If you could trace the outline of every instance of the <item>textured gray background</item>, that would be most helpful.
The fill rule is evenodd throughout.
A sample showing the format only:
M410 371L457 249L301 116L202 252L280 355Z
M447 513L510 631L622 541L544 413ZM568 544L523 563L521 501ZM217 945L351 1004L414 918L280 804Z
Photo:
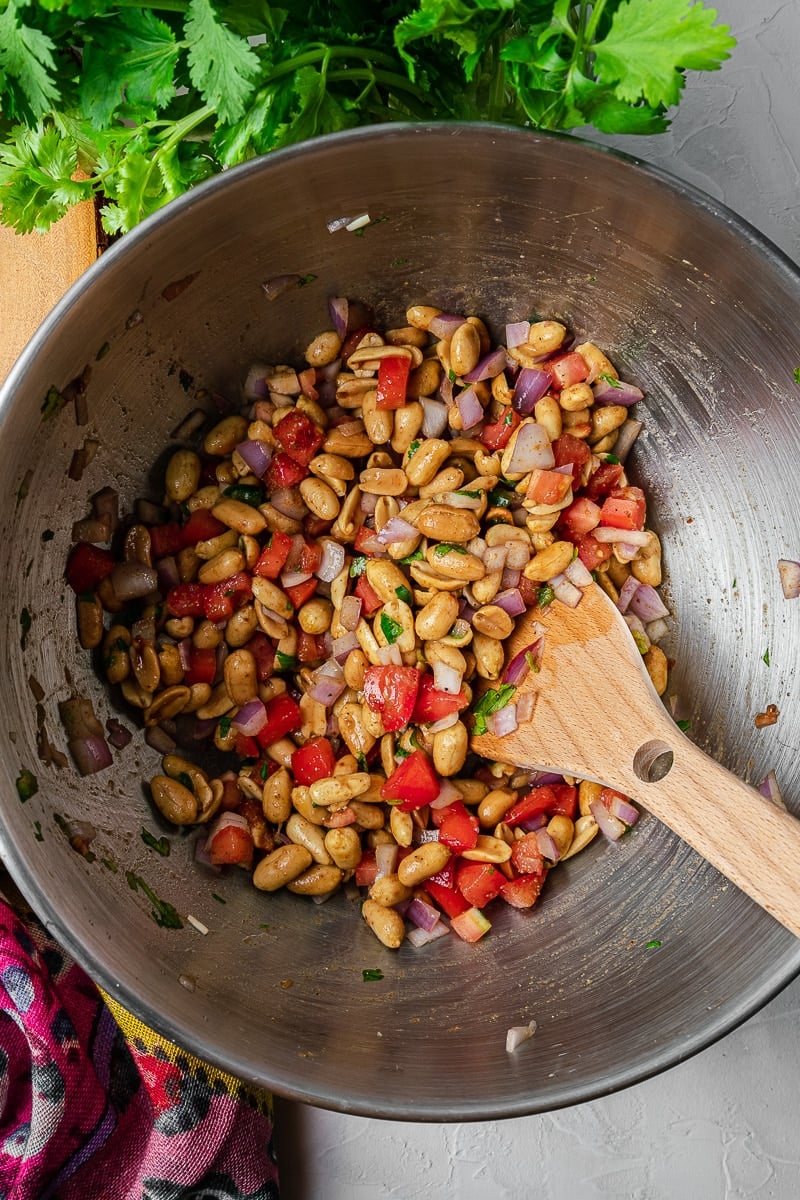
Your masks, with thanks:
M277 1108L284 1200L548 1200L796 1200L800 1195L800 1137L797 1114L797 1086L800 1074L800 981L796 981L763 1011L716 1046L664 1075L609 1098L548 1115L484 1124L425 1126L340 1115L282 1102ZM602 140L670 171L729 205L800 263L800 126L797 97L800 74L800 0L718 0L717 11L739 39L733 56L719 73L691 78L670 132L654 138L610 138Z

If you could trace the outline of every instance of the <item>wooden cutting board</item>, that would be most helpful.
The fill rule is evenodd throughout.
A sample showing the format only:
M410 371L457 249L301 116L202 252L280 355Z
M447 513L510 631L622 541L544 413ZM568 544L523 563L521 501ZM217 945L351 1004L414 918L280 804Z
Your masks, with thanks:
M0 382L5 378L12 365L37 327L68 288L96 258L98 254L94 207L91 201L75 207L46 234L19 235L4 226L0 226Z

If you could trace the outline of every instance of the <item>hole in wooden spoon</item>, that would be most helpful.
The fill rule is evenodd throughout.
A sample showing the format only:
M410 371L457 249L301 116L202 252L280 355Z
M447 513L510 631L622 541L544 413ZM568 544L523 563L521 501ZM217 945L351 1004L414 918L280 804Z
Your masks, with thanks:
M666 776L673 766L674 756L672 749L663 741L654 740L645 743L639 747L634 756L633 763L633 769L638 779L644 782L658 782Z

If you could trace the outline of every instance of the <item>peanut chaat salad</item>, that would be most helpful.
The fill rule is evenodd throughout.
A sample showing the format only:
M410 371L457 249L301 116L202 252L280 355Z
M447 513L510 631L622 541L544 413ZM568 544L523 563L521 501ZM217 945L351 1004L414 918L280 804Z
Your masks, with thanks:
M615 840L638 818L629 798L589 781L531 772L480 758L469 747L472 732L508 733L530 717L532 697L518 691L543 650L537 642L507 662L506 642L525 610L579 603L583 588L597 581L624 613L659 695L666 688L667 660L657 643L666 631L659 538L647 527L645 494L626 476L625 459L642 425L629 411L643 392L621 379L607 355L589 340L578 344L559 320L519 320L494 344L482 319L415 304L397 328L380 329L365 306L335 296L329 303L331 326L309 342L303 365L254 365L239 401L213 415L197 408L176 429L159 502L143 499L121 520L111 488L95 495L91 514L76 524L65 576L76 595L78 636L107 680L139 715L147 743L164 757L149 786L155 808L171 826L200 826L196 856L207 866L245 868L260 891L286 890L321 902L343 889L384 946L421 945L450 933L474 942L489 930L493 900L521 909L534 906L549 871L603 834ZM70 750L86 774L111 764L103 727L77 701L71 714ZM108 740L120 746L131 734L113 719Z

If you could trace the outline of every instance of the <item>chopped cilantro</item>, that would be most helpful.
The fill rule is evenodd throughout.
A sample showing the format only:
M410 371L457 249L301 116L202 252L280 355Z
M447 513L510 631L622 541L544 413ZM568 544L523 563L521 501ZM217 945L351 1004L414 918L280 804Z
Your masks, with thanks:
M421 549L417 548L410 555L406 556L399 560L401 563L406 565L416 561L424 560L424 555Z
M212 899L221 904L226 904L226 900L223 897L216 893L211 893Z
M457 377L454 370L450 369L448 372L448 378L450 382L455 382Z
M394 644L403 633L403 626L398 622L393 619L383 610L380 619L380 627L389 645Z
M529 669L534 672L538 672L540 668L535 656L532 651L529 650L525 652L525 660Z
M613 454L607 453L605 456L605 461L612 464L616 465L620 463L619 458Z
M227 715L220 718L218 724L218 730L220 738L227 738L230 732L232 723L232 717Z
M677 726L682 732L687 732L691 727L691 721L688 719L680 719L675 722Z
M176 777L177 782L178 782L191 791L193 789L193 785L191 777L187 772L180 772Z
M645 944L645 948L649 949L654 948L660 948L662 944L660 940L652 940Z
M158 925L165 928L182 929L183 924L175 908L169 903L160 899L140 876L129 870L126 874L126 879L131 890L135 891L140 890L147 898L153 906L151 916Z
M486 717L495 713L510 703L516 691L515 685L505 684L498 689L488 689L478 700L472 708L472 712L474 719L474 733L478 735L485 734L488 728L486 721Z
M23 768L18 776L16 780L16 788L20 801L24 803L38 792L38 781L35 775L27 768Z
M394 756L396 760L401 760L411 756L412 751L399 745L395 747Z
M464 488L460 488L456 494L468 497L474 499L481 499L485 493L481 490L468 490Z
M283 670L294 669L297 665L297 657L278 651L275 656L275 660L277 665L278 670Z
M95 357L95 361L100 361L109 352L110 348L110 343L106 340L100 347L97 352Z
M350 565L349 574L351 578L356 578L365 572L368 560L366 556L359 556L354 557Z
M317 274L310 273L300 277L298 281L298 286L302 287L306 286L311 283L317 279Z
M795 383L800 384L800 367L796 367L793 371L793 378Z
M390 264L393 267L398 267L404 265L408 263L408 258L397 258L392 260Z
M508 508L511 503L511 497L505 491L501 491L498 487L490 491L488 499L490 506Z
M269 776L270 771L269 764L265 761L260 764L259 770L259 775L262 781L266 781Z
M437 557L441 557L449 553L455 553L465 555L468 553L465 547L446 543L439 543L434 550L434 555Z
M163 857L169 856L171 847L168 839L164 836L157 838L151 833L146 828L142 827L141 834L142 841L147 846Z
M737 586L737 580L738 579L734 578L731 585L732 589L735 589Z
M381 981L385 977L381 969L377 968L378 969L362 969L362 980L365 982Z
M368 765L366 757L362 752L358 752L357 759L358 768L360 772L368 772Z
M596 377L606 383L613 388L620 389L622 386L618 379L606 373L602 373Z
M66 403L66 398L53 384L47 392L41 405L41 411L45 419L51 419L58 415Z
M239 484L229 485L222 493L224 497L237 500L253 507L258 507L263 501L264 497L261 489L253 484Z
M631 630L633 638L640 654L645 655L650 647L650 643L646 635L635 629Z
M413 604L413 597L411 591L406 586L402 585L395 589L395 593L400 600L409 605Z
M417 439L411 442L406 453L407 459L411 459L420 447L422 443L422 439Z
M539 590L537 601L539 608L545 608L555 600L555 594L554 590L550 584L544 584Z
M769 648L767 648L764 653L762 657L762 661L768 666L770 666L770 655Z

